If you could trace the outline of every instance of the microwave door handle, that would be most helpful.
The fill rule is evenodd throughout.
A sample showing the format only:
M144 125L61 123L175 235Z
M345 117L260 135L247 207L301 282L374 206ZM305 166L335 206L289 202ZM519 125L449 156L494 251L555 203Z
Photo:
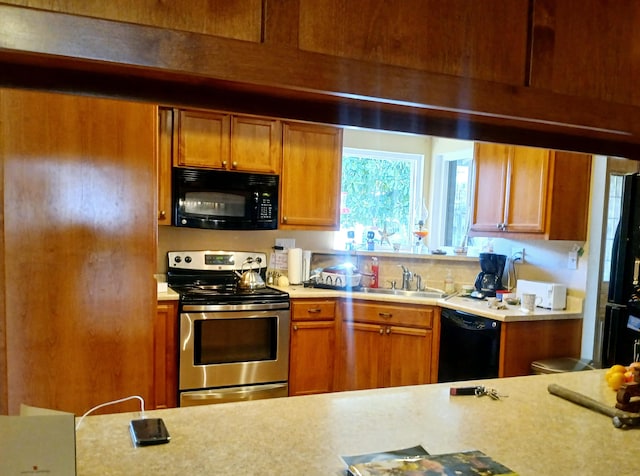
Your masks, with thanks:
M634 263L633 285L636 286L639 284L640 280L639 273L640 275L640 258L636 257Z

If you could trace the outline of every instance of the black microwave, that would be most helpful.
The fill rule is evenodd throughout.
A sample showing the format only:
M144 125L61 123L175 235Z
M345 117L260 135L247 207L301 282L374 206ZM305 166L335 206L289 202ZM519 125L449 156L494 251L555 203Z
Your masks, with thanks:
M173 226L222 230L266 230L277 229L278 215L278 197L279 177L275 175L174 167L172 175L173 205Z

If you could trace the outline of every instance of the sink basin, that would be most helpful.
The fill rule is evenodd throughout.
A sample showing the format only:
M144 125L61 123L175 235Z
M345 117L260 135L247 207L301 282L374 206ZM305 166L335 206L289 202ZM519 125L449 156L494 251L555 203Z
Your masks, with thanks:
M399 289L381 288L362 288L359 292L370 294L377 294L410 297L426 298L439 299L445 297L446 295L443 291L434 289L428 289L421 291L403 290Z

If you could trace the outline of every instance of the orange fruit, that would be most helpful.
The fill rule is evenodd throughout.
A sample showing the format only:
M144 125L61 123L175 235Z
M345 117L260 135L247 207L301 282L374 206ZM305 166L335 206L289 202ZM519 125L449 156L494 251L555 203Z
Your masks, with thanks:
M621 372L623 373L627 371L627 369L624 365L616 364L609 369L612 373Z
M624 373L620 372L615 372L613 373L612 373L608 380L608 384L612 389L617 391L622 385L625 381L625 377Z

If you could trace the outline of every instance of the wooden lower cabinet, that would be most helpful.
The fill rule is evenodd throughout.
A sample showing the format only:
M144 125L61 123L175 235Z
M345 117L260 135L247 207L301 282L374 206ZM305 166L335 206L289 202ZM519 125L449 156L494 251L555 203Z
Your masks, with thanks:
M178 330L177 301L158 301L154 329L154 383L153 387L156 409L177 407L177 381L178 363L177 334Z
M334 369L336 325L336 301L332 299L292 299L291 304L291 327L289 377L289 396L332 392L334 388Z
M510 377L532 374L531 363L537 360L567 357L579 358L581 349L582 319L565 319L561 320L527 321L503 323L501 334L501 347L499 369L499 377Z
M342 318L338 371L336 378L336 390L353 390L432 383L436 381L435 365L437 357L435 350L437 346L434 341L439 323L439 308L434 306L391 304L385 304L372 301L343 301L341 310Z

